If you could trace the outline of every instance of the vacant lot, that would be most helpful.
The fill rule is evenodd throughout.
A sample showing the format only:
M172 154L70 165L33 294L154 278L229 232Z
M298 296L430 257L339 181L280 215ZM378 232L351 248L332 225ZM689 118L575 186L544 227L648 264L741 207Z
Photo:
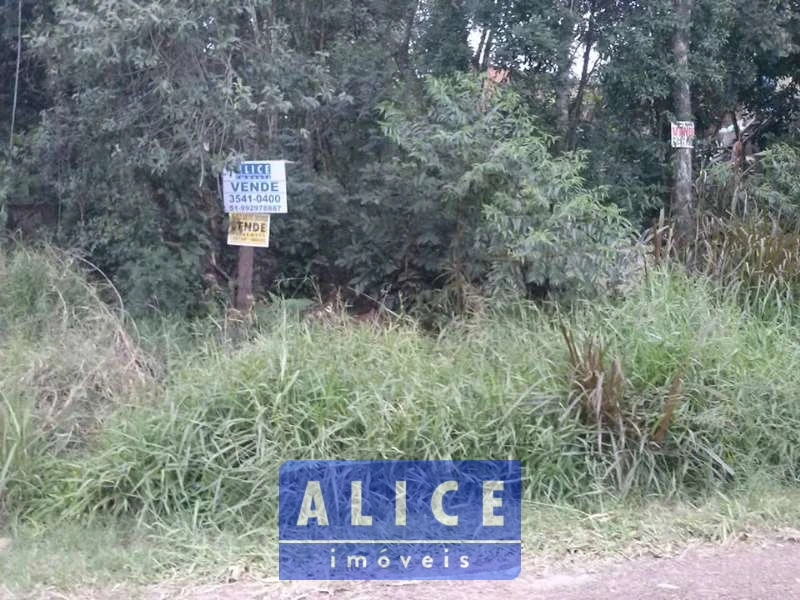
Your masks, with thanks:
M85 585L141 584L193 574L196 582L217 581L228 572L270 575L274 567L277 469L284 460L306 458L521 459L523 467L527 553L532 559L559 560L576 553L590 557L672 553L694 541L721 541L796 524L800 429L798 331L791 316L755 317L702 281L665 270L650 272L625 298L560 312L520 302L488 308L433 334L400 316L379 327L355 325L342 315L314 324L303 323L291 302L261 308L250 320L156 321L135 323L99 298L103 293L60 258L21 251L4 259L0 307L0 394L0 486L7 542L0 573L6 585L20 593L40 585L64 589Z

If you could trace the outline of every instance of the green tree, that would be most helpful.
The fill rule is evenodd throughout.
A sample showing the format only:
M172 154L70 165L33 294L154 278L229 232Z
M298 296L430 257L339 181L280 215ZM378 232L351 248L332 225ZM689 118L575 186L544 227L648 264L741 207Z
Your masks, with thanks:
M49 1L15 0L5 0L0 6L0 77L6 84L0 88L0 156L4 156L7 152L14 98L18 51L19 49L19 83L17 91L15 122L15 132L18 134L25 131L36 122L39 112L47 106L48 99L42 85L45 75L42 64L31 51L28 39L36 20L52 19ZM21 11L21 23L18 17ZM19 143L18 136L15 143Z
M461 71L466 71L469 67L472 54L468 41L470 29L470 12L467 0L424 0L422 4L423 14L422 34L419 45L423 68L430 73L441 75Z
M223 5L210 0L122 3L112 0L23 2L21 80L13 174L3 160L0 195L46 214L41 234L83 254L110 275L133 305L186 309L232 277L237 252L227 246L216 176L224 165L245 157L289 159L290 213L273 219L272 247L255 255L256 293L277 282L316 280L374 293L410 294L441 287L446 275L472 283L515 281L512 287L579 287L593 256L614 245L618 215L605 206L614 203L641 226L669 202L672 179L669 122L677 116L672 100L677 74L673 46L676 18L672 0L241 0ZM721 118L745 105L762 115L761 140L790 139L797 113L798 13L795 1L693 0L687 50L691 108L698 132L695 169L710 155L713 133ZM7 82L15 78L18 3L8 0L0 6L0 69ZM479 83L447 77L492 65L512 69L511 89L501 89L493 102L483 101ZM0 132L8 133L11 107L8 85L0 90Z
M13 160L21 145L23 136L30 128L36 125L40 111L47 107L50 98L44 93L45 72L42 64L31 50L28 37L36 20L52 19L49 0L38 2L19 0L6 0L0 7L0 77L6 84L0 88L0 239L3 238L13 206L25 202L24 178L17 176Z
M669 122L679 117L673 103L673 92L678 73L673 53L674 31L686 17L673 10L672 1L661 0L647 3L627 2L620 19L599 48L604 61L600 75L602 104L598 104L594 119L587 131L585 146L593 150L590 167L593 181L609 184L611 196L628 209L632 217L645 219L668 202L668 191L672 184L670 173ZM696 160L706 157L714 143L713 136L722 118L745 102L766 118L774 112L780 78L777 74L798 51L794 43L796 15L789 3L769 0L694 0L688 25L688 78L684 78L691 89L690 106L697 130Z
M412 108L388 104L383 109L385 130L406 155L401 167L408 187L406 208L416 215L411 231L420 244L435 241L441 248L438 269L450 274L452 282L487 283L494 289L511 289L524 293L545 289L575 292L595 291L606 274L616 246L630 231L617 209L603 204L601 192L587 188L582 177L583 163L580 156L566 153L556 157L550 154L551 139L542 132L519 95L510 88L493 88L485 78L463 76L446 79L428 79L423 102Z
M49 69L49 92L54 104L28 142L28 164L47 185L29 192L58 206L57 241L84 250L111 274L136 305L187 306L201 296L202 273L219 250L221 211L215 178L224 164L245 156L278 154L280 121L291 111L314 111L332 96L324 55L302 55L291 49L289 29L277 18L275 2L262 0L226 7L214 1L128 4L105 0L79 3L60 1L55 4L55 23L39 29L30 42Z

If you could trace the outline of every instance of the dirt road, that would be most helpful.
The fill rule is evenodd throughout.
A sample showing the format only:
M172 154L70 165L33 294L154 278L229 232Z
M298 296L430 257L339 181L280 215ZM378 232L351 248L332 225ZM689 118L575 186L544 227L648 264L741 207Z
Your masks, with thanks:
M368 582L296 582L254 581L202 586L169 584L134 590L121 588L63 594L41 590L34 594L18 597L27 599L100 600L139 598L146 600L269 600L276 598L291 600L411 600L432 598L438 600L487 600L495 597L504 600L640 600L769 600L800 599L800 543L782 541L756 544L744 544L723 548L690 550L675 558L595 563L585 568L553 567L527 562L519 579L509 582Z

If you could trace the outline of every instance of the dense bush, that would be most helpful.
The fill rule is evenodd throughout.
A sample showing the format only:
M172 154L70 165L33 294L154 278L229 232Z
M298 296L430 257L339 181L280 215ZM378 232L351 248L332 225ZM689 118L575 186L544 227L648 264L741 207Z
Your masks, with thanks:
M511 89L493 87L490 79L465 76L446 79L433 79L426 82L425 93L419 106L399 106L392 102L382 106L385 132L402 150L401 172L412 199L406 203L416 217L409 223L421 247L437 247L438 271L494 290L514 291L524 297L533 289L583 295L602 292L619 246L632 231L616 207L604 205L602 190L588 187L583 178L584 160L580 154L551 155L551 139L532 116L519 94ZM405 264L418 265L413 258Z
M796 148L783 144L779 144L764 153L743 172L739 164L726 163L716 164L701 172L698 182L698 199L701 210L698 215L695 239L686 250L689 264L712 279L729 294L738 298L743 305L761 314L790 309L800 294L800 240L797 235L800 230L800 199L797 186L796 175L800 160Z

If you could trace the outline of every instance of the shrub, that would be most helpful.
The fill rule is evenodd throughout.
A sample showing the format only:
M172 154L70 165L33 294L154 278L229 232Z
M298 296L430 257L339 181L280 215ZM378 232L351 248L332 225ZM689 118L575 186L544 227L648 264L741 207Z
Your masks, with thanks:
M691 265L715 280L726 293L733 294L760 314L790 309L800 289L800 243L797 235L800 230L800 195L794 178L800 163L800 155L794 147L780 143L763 153L758 164L742 173L738 166L726 163L715 165L702 173L699 182L699 203L705 210L698 216L697 235L689 252Z
M531 295L537 290L560 292L560 296L589 295L605 289L605 280L612 267L620 242L630 237L630 226L617 208L606 204L602 189L589 187L583 177L586 157L576 152L555 156L550 152L551 139L544 133L517 92L506 86L493 89L490 103L485 97L486 79L466 75L448 78L429 78L425 84L425 100L419 106L383 104L384 131L403 150L399 168L412 200L408 210L416 217L409 230L418 236L417 244L425 248L438 246L438 270L463 289L471 284L487 284L490 290L513 291L522 296Z

